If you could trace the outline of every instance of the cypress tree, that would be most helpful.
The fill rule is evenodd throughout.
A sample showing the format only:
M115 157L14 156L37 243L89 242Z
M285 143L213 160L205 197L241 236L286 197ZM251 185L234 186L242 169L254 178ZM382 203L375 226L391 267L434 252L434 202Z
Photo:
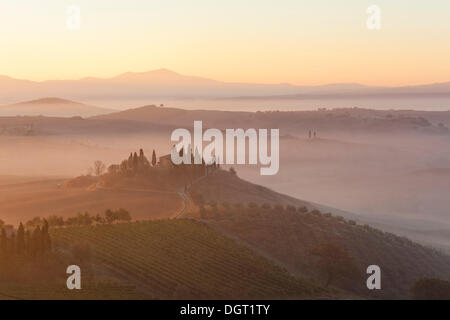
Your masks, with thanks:
M19 227L17 233L17 244L16 249L18 254L22 254L24 252L25 248L25 233L24 228L22 223L20 221Z
M41 243L42 252L50 251L51 247L51 242L49 232L49 227L48 223L46 219L44 219L44 223L41 232Z
M130 155L128 159L128 168L131 169L133 168L133 155L131 152Z
M31 254L34 256L36 256L40 254L42 249L41 246L42 242L41 237L41 230L39 226L37 226L33 232L32 236L31 249Z
M153 148L152 157L152 166L155 166L157 162L155 150Z
M133 156L133 170L136 171L137 171L138 167L139 160L138 157L137 153L135 152Z

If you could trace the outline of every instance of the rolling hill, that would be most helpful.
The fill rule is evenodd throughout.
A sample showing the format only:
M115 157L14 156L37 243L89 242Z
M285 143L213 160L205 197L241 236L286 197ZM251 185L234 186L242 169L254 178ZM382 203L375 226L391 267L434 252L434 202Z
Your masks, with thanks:
M0 116L39 116L39 115L51 117L71 117L75 116L86 117L108 113L112 112L114 110L92 106L68 100L57 98L43 98L35 100L0 106Z
M244 181L231 172L217 170L212 175L198 181L188 189L190 196L189 212L179 219L159 220L181 210L179 194L165 200L166 206L161 205L161 195L137 190L86 190L82 188L60 188L61 180L35 181L1 186L5 198L0 204L3 212L13 213L18 218L20 212L27 212L31 219L39 209L43 217L53 214L72 216L78 211L89 211L94 214L103 210L99 206L111 208L124 207L130 211L134 219L145 220L130 223L56 227L50 229L56 252L65 261L79 261L92 286L97 281L96 291L87 292L84 297L151 298L215 299L234 298L347 298L352 297L375 298L410 298L410 287L418 280L424 277L450 279L450 257L434 249L417 244L409 240L339 216L340 211L323 212L324 207L281 194L264 187ZM329 290L321 288L324 280L310 252L321 243L332 243L345 249L355 263L356 271L352 279L343 278L333 283ZM383 290L379 292L368 292L365 286L365 268L374 263L382 268ZM31 288L30 293L51 297L68 298L67 293L61 296L48 293L56 282L41 292ZM6 283L2 286L17 295L24 292L24 288ZM105 276L118 283L109 290L102 285ZM205 204L207 216L202 216L197 209L201 202ZM86 259L79 257L78 246L83 246ZM130 287L119 295L120 287L125 285Z
M81 269L87 263L95 264L95 270L108 270L124 283L134 286L149 298L170 299L226 299L232 297L236 299L253 299L310 298L320 296L331 296L330 292L308 281L293 277L283 269L242 245L201 223L184 219L180 220L161 220L109 225L88 226L68 228L55 228L50 230L57 250L70 251L74 244L83 243L89 247L91 252L90 260L80 264Z
M450 123L450 111L435 111L425 112L410 110L397 111L389 110L373 110L356 108L326 109L315 111L288 111L282 112L276 111L254 112L206 110L189 110L178 108L159 107L152 105L144 106L97 116L90 118L97 120L133 121L142 123L163 124L175 127L193 127L194 120L202 120L204 128L248 128L250 123L252 128L279 128L285 134L296 134L300 132L306 136L308 129L313 128L323 133L338 133L342 134L354 132L376 133L409 132L418 132L448 134Z
M104 189L90 190L83 188L71 188L63 186L68 179L48 179L43 178L28 182L4 184L0 186L0 219L9 223L16 224L29 220L36 216L45 217L55 214L59 216L69 217L87 211L92 214L102 213L107 209L126 208L131 211L133 219L150 219L174 217L184 206L182 199L175 193L170 193L145 191L109 190Z
M271 192L270 190L241 180L233 174L222 171L196 184L190 192L195 200L200 194L207 207L207 217L201 217L194 211L192 215L224 233L239 240L244 244L280 263L295 274L314 279L320 284L324 277L318 273L311 252L316 246L325 243L332 243L343 247L355 261L358 272L356 279L344 280L334 285L360 296L410 299L410 288L417 280L426 277L450 280L450 256L439 251L413 242L406 238L395 235L352 220L347 220L340 216L341 212L332 210L325 212L316 210L319 206ZM381 291L369 292L365 285L365 269L372 264L379 265L382 270L383 286ZM361 218L355 215L353 219Z

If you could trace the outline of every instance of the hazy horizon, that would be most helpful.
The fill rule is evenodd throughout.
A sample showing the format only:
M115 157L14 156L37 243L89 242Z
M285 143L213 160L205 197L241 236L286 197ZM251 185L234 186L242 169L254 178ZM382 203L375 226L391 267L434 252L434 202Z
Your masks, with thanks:
M223 79L209 77L205 75L195 74L183 74L175 70L161 66L153 69L131 70L125 70L106 76L101 76L90 74L74 77L65 77L34 79L31 77L18 77L4 73L0 74L0 78L9 78L14 80L36 82L36 83L66 81L95 80L104 80L113 79L124 76L163 72L171 73L200 79L209 80L225 83L270 85L290 85L300 87L320 87L340 85L350 85L366 87L377 87L392 88L429 85L450 83L450 78L445 78L440 81L420 82L412 84L408 82L384 85L380 83L368 84L368 83L352 81L348 82L320 82L312 84L307 82L303 83L293 83L286 81L280 81L276 82L268 81L243 81L239 78Z
M385 87L373 86L351 83L329 84L314 86L299 86L285 83L277 84L226 82L178 73L167 69L158 69L139 73L127 72L111 78L101 78L85 77L78 80L55 80L39 82L0 77L0 86L6 89L0 96L0 106L4 106L52 97L79 102L98 107L121 110L154 104L177 108L240 111L257 111L280 110L286 111L307 110L315 110L319 108L351 108L356 107L374 109L406 109L430 111L441 111L450 109L450 82L424 84L416 86ZM14 110L20 111L16 105L8 114L0 110L0 115L15 115ZM35 107L35 114L39 114L39 108Z
M368 16L367 9L373 2L352 0L343 5L325 0L316 1L305 6L299 1L285 0L282 5L273 6L271 1L252 1L248 2L230 1L221 4L203 1L193 9L188 1L162 3L134 0L132 6L103 0L95 1L80 0L75 3L80 12L80 26L75 30L67 28L69 2L52 0L42 1L27 1L26 6L16 1L1 1L0 6L0 17L3 25L9 26L0 30L2 45L9 50L0 51L0 68L4 74L20 79L42 80L47 79L79 79L86 75L104 78L112 77L126 70L132 71L153 70L163 66L181 73L201 75L206 78L255 83L288 83L310 85L329 83L360 83L385 86L414 85L449 81L450 67L450 46L447 40L450 29L448 15L450 4L446 1L434 1L434 6L427 6L419 1L410 1L406 4L383 0L376 2L381 11L382 27L378 30L368 30L366 23Z

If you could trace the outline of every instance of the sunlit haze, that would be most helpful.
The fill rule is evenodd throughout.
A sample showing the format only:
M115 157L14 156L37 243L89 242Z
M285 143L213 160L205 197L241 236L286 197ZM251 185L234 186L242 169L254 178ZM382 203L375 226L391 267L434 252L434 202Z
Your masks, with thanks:
M0 74L28 80L73 79L85 77L110 77L128 71L140 72L160 68L166 68L185 74L205 77L223 81L265 83L317 84L351 82L373 85L396 86L449 81L450 67L450 18L450 1L437 0L429 7L425 1L398 1L378 0L376 4L381 8L382 26L380 30L369 30L366 26L367 8L373 1L348 0L344 2L320 0L310 2L294 0L270 1L196 1L195 6L189 1L148 1L144 0L116 1L2 0L0 4ZM81 11L80 30L70 31L66 26L68 5L78 5Z

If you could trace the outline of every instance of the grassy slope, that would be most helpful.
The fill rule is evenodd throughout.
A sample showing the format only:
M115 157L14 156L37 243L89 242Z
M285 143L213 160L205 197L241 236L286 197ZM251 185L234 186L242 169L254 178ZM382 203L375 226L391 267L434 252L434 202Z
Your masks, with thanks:
M306 281L293 277L287 272L256 253L201 223L185 219L181 220L161 220L111 225L88 226L53 229L51 231L57 251L67 252L73 244L84 242L90 245L96 268L107 268L128 283L137 287L150 298L236 298L310 298L329 295L325 291Z
M310 213L304 214L299 213L277 212L273 211L269 212L258 211L255 215L243 213L228 215L224 214L217 220L209 220L211 224L243 240L258 249L269 254L285 264L291 271L316 278L314 261L309 253L313 248L322 243L334 243L344 247L355 260L360 274L359 280L342 287L357 294L370 296L365 286L365 271L368 266L374 264L380 266L382 271L382 291L376 293L387 298L409 298L409 290L415 281L423 277L435 277L443 279L450 279L450 258L432 249L427 248L400 237L382 232L375 229L352 225L335 217L318 216Z
M387 298L409 298L411 285L417 280L423 277L435 277L443 279L450 279L450 257L430 248L414 243L407 239L374 229L350 224L344 220L332 217L307 213L281 211L276 209L266 210L258 209L252 213L247 210L238 210L232 206L228 211L220 214L219 218L208 218L206 222L229 235L237 238L259 251L279 261L291 271L301 275L320 279L315 272L315 264L309 251L320 243L331 242L343 246L355 260L360 271L360 281L342 287L359 295L368 296L375 294ZM227 173L223 172L209 178L193 188L193 192L202 193L206 201L216 201L220 205L224 200L232 204L239 202L245 206L248 200L260 204L265 202L271 203L278 198L281 205L291 204L291 198L280 195L242 180ZM369 292L365 285L366 267L373 264L379 265L382 270L382 292ZM223 188L224 182L228 188Z
M250 202L300 206L305 206L309 208L314 208L309 203L274 191L266 187L248 182L239 178L235 175L223 170L219 170L212 175L196 183L192 189L192 193L200 194L206 202L214 201L219 203L226 202L231 204L239 202L246 203Z

